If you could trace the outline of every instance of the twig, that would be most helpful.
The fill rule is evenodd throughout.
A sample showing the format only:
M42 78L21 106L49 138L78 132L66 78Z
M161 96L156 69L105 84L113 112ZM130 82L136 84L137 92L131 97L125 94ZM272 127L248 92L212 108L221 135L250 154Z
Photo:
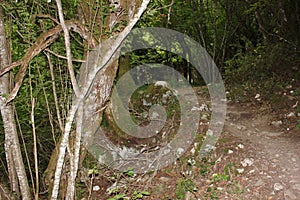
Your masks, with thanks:
M58 13L62 29L63 29L65 42L66 51L67 59L68 70L69 70L71 80L75 95L78 96L80 95L80 89L79 89L72 63L72 57L70 45L70 38L69 31L65 23L65 22L62 9L61 0L56 0L58 11Z
M57 97L56 87L55 84L55 80L53 67L50 56L48 55L50 54L45 53L46 56L49 64L51 78L53 94L54 98L55 107L56 109L56 113L59 125L61 131L63 132L63 125L60 113ZM53 133L53 138L56 146L56 142L54 134Z
M31 101L31 111L30 115L31 121L32 130L33 138L33 153L34 157L35 175L35 182L34 195L36 200L38 200L39 190L39 172L38 163L37 146L37 142L35 122L34 115L35 105L35 101L33 95L33 91L32 82L31 78L29 78L30 95ZM30 75L30 68L29 70L29 77L32 77ZM34 188L34 183L33 186Z
M17 61L6 67L0 70L0 77L9 71L18 66L21 65L21 69L19 71L16 76L15 86L11 92L10 96L7 100L7 103L13 100L17 94L21 85L27 69L29 62L37 55L51 44L58 38L62 31L62 29L61 25L58 25L53 28L44 33L43 33L39 36L34 44L28 48L25 54L21 60ZM80 35L83 39L87 40L91 47L94 46L95 41L91 38L89 38L89 34L85 27L77 21L71 20L65 23L68 29L71 29L76 32L80 34Z
M60 55L51 50L47 48L46 50L45 48L45 51L54 55L59 58L61 58L67 60L67 57ZM87 61L83 60L77 59L72 59L73 62L85 63Z
M36 17L43 18L48 18L57 24L59 24L59 21L58 21L50 15L48 14L36 14L32 17L35 19Z

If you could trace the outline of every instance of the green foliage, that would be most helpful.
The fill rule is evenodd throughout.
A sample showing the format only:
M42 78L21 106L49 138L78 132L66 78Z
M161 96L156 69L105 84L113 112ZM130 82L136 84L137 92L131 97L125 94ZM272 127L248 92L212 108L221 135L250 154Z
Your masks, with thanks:
M300 127L300 120L297 120L296 129L298 129L299 131Z
M134 177L136 175L133 169L131 168L123 172L124 174L130 177Z
M177 182L175 194L176 199L184 199L185 197L186 192L193 192L197 191L197 187L196 189L195 184L193 181L194 180L188 179L183 179L181 178L177 180Z
M94 176L99 174L99 172L97 168L98 167L94 167L94 168L88 170L88 175L90 176Z
M18 131L22 134L25 142L29 160L24 166L34 168L33 153L33 140L30 114L32 107L30 96L30 83L32 86L32 96L35 100L35 122L38 144L38 150L39 170L41 177L47 166L51 155L55 145L61 132L58 122L56 112L51 78L49 64L44 51L32 59L29 63L22 85L14 102L16 110L16 115ZM8 1L0 3L5 13L7 42L10 48L12 62L20 61L23 57L28 49L35 43L41 34L53 28L57 25L49 16L56 17L57 13L55 2L39 1L28 0L26 1ZM67 113L72 90L70 86L70 80L66 66L66 61L51 54L50 56L54 71L53 71L55 80L54 83L56 87L56 94L63 122ZM83 48L81 44L81 37L76 33L71 33L71 49L74 58L83 59ZM73 19L76 15L79 0L63 1L64 10L65 19ZM65 55L65 47L62 35L55 43L47 47L58 55ZM18 67L11 71L15 76L20 68ZM73 63L76 72L81 64ZM24 154L25 149L23 149L24 145L20 145ZM4 160L5 156L1 156L0 160ZM0 130L2 136L3 130Z
M132 197L132 200L141 199L145 196L149 196L151 194L149 192L145 191L134 191L134 193Z
M214 174L213 177L214 182L229 181L230 179L229 175L223 174Z
M118 194L113 197L108 199L109 200L119 200L123 199L125 199L123 198L127 196L124 194Z

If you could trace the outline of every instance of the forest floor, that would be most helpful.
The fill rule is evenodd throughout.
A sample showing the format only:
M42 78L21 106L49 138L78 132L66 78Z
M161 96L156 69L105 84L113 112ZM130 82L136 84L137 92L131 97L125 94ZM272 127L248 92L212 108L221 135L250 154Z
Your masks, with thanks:
M108 169L104 170L103 175L96 177L93 182L92 199L151 199L156 200L161 199L170 199L174 200L181 199L187 200L190 199L233 199L240 200L244 199L291 200L295 200L300 199L300 131L297 127L300 116L296 114L291 116L286 113L284 119L279 118L277 114L272 114L267 106L260 105L249 103L228 103L227 114L224 130L216 145L216 150L212 153L208 159L204 160L197 159L192 152L193 147L181 158L173 165L157 171L145 174L132 176L128 174L124 173L113 179L111 179L114 173ZM94 190L95 186L99 186L98 190ZM108 191L114 187L113 193Z

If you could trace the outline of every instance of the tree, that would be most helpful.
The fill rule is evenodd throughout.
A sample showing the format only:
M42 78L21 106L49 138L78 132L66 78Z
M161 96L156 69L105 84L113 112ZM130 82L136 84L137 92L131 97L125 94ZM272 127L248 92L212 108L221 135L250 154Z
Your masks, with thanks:
M6 98L10 91L10 83L8 73L0 78L0 95L1 93L0 101L1 113L4 127L5 135L5 151L9 174L10 184L12 190L17 193L19 192L19 188L18 183L20 184L20 188L23 199L31 199L31 195L23 161L20 148L14 115L13 105L7 103ZM0 70L8 66L8 54L6 40L6 32L4 20L2 7L0 7L0 54Z
M60 24L57 25L41 33L33 44L28 47L25 53L19 60L9 65L7 61L7 56L6 45L1 45L2 51L1 58L1 67L0 72L2 81L1 90L1 110L5 127L5 134L8 142L12 142L15 148L6 149L8 154L13 150L14 161L13 165L18 175L21 188L21 195L23 199L30 199L29 185L26 177L25 168L23 163L16 130L16 124L13 120L14 118L12 102L17 97L29 67L30 96L32 97L31 106L32 110L31 114L34 115L35 106L31 83L31 64L33 60L40 56L41 51L45 53L50 69L52 82L54 81L53 64L49 55L50 53L61 59L67 59L68 71L74 93L73 102L65 123L65 128L61 127L64 125L60 116L61 112L57 102L55 102L59 124L60 129L63 129L62 136L54 151L54 161L55 173L53 182L52 199L56 199L59 195L68 199L74 199L75 189L75 180L77 174L81 144L81 120L83 113L83 101L92 83L97 83L97 80L103 84L96 86L103 88L100 102L97 109L101 109L109 96L115 74L117 67L116 63L109 65L112 56L116 55L118 47L139 19L146 8L149 2L148 0L140 1L112 1L109 6L106 2L89 0L81 1L82 9L87 8L93 12L85 12L85 14L91 14L97 21L90 19L86 27L77 21L73 20L64 20L72 15L64 16L63 9L65 9L64 5L58 0L56 0ZM86 64L82 68L79 80L86 80L77 83L75 71L76 69L73 64L72 47L70 40L70 34L74 38L78 37L69 32L71 30L86 40L85 45L85 54L87 58ZM66 52L66 57L58 54L47 48L56 41L63 32L64 36L64 41ZM62 171L66 167L70 169L70 174L67 179L68 184L66 195L59 193L65 190L59 190ZM14 87L12 91L8 91L8 77L7 72L15 68L21 65L16 76ZM37 17L50 19L51 24L59 22L50 15L53 14L43 15L39 9L37 9ZM3 16L1 14L1 35L1 44L5 44L5 32ZM70 140L70 133L75 117L76 121L74 140ZM35 198L39 199L38 184L35 190L34 188ZM38 22L45 27L46 21L43 20ZM46 88L43 88L45 96L46 102L48 102L46 92ZM38 157L34 159L35 166L38 166ZM70 165L65 165L65 159L70 160ZM29 5L32 6L36 3L30 1L25 7ZM98 54L89 53L90 48L96 48L90 52L97 52ZM56 93L54 92L53 101L57 101ZM10 4L4 6L8 12ZM31 117L31 123L34 124L34 117ZM56 85L52 85L53 91L55 91ZM19 32L22 38L25 39L24 35ZM84 71L84 67L88 67L88 71ZM36 126L32 126L33 134ZM76 1L70 3L76 6ZM100 28L94 28L99 23ZM47 109L50 117L51 110ZM28 15L25 10L22 14ZM108 39L115 36L114 40ZM36 139L33 146L37 145ZM38 67L37 72L41 75ZM68 150L66 158L66 148ZM33 27L36 25L29 24ZM97 43L101 44L96 47ZM102 45L106 43L110 45ZM106 49L100 48L104 46Z

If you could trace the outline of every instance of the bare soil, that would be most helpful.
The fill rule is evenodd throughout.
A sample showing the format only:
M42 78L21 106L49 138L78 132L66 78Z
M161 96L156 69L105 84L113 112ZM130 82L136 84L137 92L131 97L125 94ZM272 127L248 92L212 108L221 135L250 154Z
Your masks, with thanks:
M139 191L149 191L150 195L146 195L141 199L182 199L186 200L191 199L234 199L239 200L244 199L271 200L296 200L300 199L300 130L296 128L290 129L287 132L287 127L295 127L295 123L299 117L295 116L289 124L286 120L282 125L276 126L272 125L273 121L279 120L278 117L262 107L249 104L228 104L227 116L224 130L216 145L216 149L207 160L200 160L192 151L193 147L181 158L172 165L154 172L138 175L134 177L130 177L123 173L116 175L109 168L100 173L105 174L94 178L93 186L100 186L100 190L96 191L92 191L91 199L108 199L113 197L118 194L125 194L124 199L135 199L134 194ZM108 190L113 184L117 185L118 190L116 193L108 194ZM197 141L194 142L196 147Z

